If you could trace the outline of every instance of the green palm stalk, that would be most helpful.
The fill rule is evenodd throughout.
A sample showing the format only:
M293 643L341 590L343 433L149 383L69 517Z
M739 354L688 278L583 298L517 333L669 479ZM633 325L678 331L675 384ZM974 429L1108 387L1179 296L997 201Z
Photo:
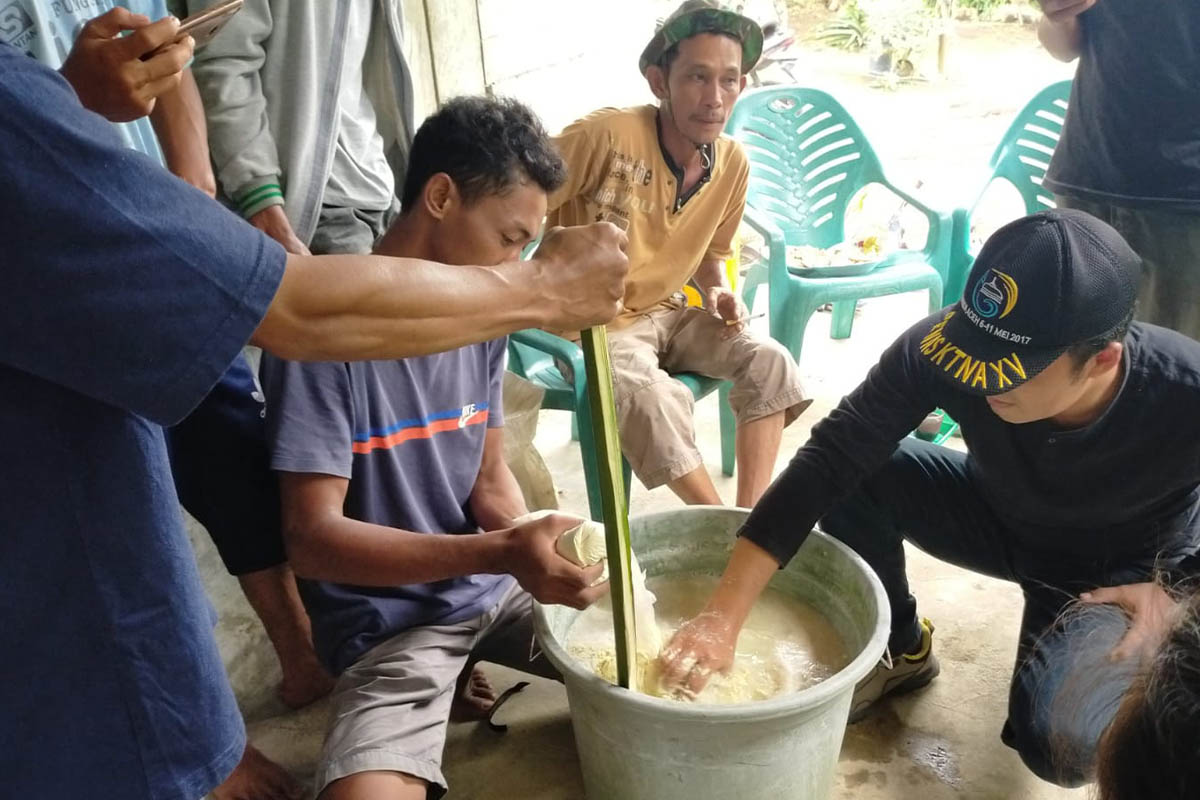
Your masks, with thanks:
M613 615L618 685L636 691L636 637L632 583L630 535L615 407L613 384L606 329L603 325L581 331L581 344L587 376L588 395L592 430L598 462L598 475L604 518L607 556Z

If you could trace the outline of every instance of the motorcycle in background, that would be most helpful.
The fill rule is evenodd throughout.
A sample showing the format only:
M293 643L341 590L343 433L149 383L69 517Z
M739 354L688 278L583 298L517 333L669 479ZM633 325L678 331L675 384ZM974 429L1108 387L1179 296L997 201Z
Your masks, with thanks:
M763 29L764 39L763 52L760 60L747 76L751 86L757 87L766 85L793 84L798 82L796 69L799 56L797 38L788 21L788 10L786 0L745 0L736 4L735 10L757 21Z
M748 75L750 84L755 87L770 85L798 83L796 68L799 57L795 34L785 22L771 21L763 24L764 42L762 57Z

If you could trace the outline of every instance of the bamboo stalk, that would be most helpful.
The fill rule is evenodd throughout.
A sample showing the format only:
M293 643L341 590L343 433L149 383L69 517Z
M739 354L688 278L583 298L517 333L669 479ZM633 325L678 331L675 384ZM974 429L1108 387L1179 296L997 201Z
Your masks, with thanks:
M618 684L636 691L636 636L632 584L630 535L615 407L611 368L606 330L603 325L581 331L581 345L586 370L591 424L597 462L597 472L604 517L606 548L613 615Z

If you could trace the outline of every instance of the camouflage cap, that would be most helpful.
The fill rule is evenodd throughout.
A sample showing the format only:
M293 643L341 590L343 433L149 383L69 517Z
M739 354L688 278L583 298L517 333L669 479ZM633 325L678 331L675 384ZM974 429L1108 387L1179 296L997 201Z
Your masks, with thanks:
M715 0L686 0L663 21L639 58L639 69L644 76L650 66L657 65L662 57L671 47L688 38L703 33L725 33L737 39L742 43L742 73L747 74L755 65L761 56L763 45L763 34L759 25L751 19L725 8Z

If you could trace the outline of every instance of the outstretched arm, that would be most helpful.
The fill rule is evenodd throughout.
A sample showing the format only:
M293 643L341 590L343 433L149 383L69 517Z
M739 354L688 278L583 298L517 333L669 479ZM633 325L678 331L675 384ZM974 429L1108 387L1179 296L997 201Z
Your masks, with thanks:
M289 256L282 283L251 342L285 359L314 361L401 358L443 351L495 338L530 326L576 330L611 320L619 310L628 263L624 255L625 235L609 222L548 232L534 258L493 267L441 265L420 260L379 256Z
M662 680L665 686L681 690L693 696L701 691L713 673L727 670L732 665L738 634L754 604L780 565L772 555L747 538L741 537L736 542L729 562L716 589L701 613L682 625L660 655L664 666Z

